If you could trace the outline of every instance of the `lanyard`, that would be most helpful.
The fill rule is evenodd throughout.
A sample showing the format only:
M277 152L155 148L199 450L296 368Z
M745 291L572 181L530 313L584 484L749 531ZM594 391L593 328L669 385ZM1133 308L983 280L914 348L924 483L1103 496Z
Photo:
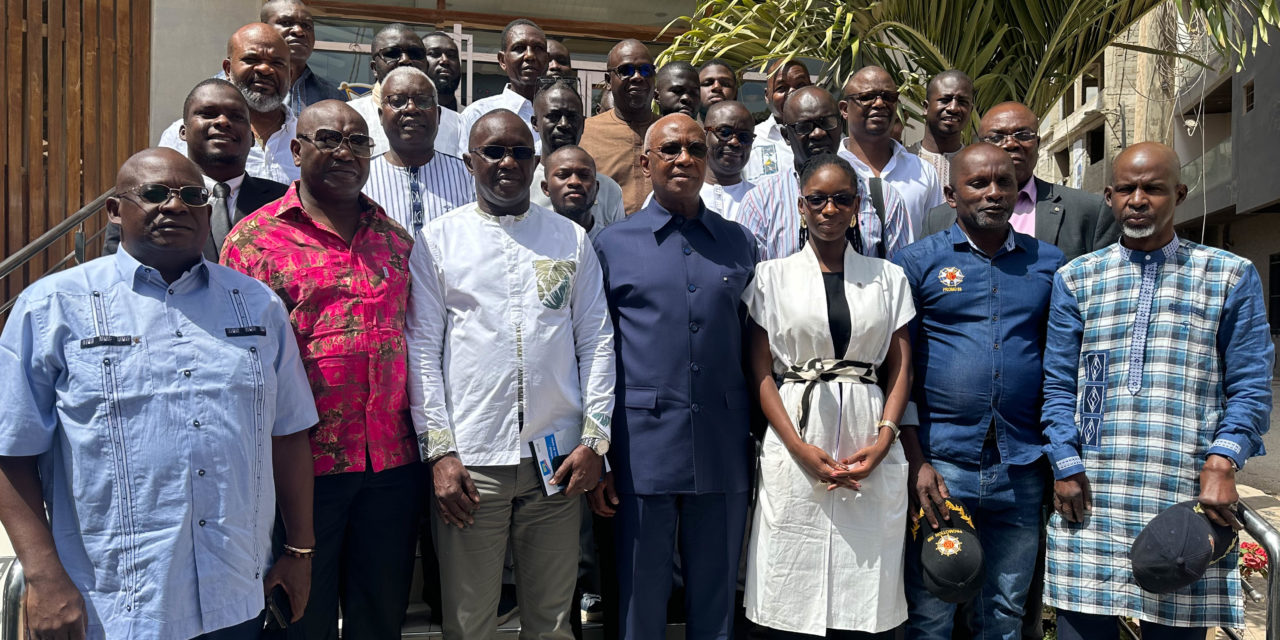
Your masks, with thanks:
M412 233L415 237L424 225L424 204L420 184L418 178L418 172L421 167L414 167L406 166L405 169L409 177L409 188L411 199L412 214L411 218L413 226Z

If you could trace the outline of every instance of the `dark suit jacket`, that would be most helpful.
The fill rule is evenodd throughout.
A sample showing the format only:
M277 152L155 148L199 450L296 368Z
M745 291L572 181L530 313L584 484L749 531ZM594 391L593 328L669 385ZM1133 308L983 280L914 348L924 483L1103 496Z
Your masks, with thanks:
M289 186L270 180L246 175L242 183L236 199L236 207L232 227L253 212L269 203L284 196ZM115 254L119 243L120 231L118 225L111 223L104 232L103 255ZM212 235L207 239L203 252L204 257L212 262L218 262L219 255Z
M1033 178L1036 184L1037 198L1034 237L1040 241L1052 244L1062 251L1066 261L1110 245L1118 239L1120 230L1110 208L1106 206L1102 196ZM921 238L951 228L956 219L955 209L944 203L929 211L922 226Z

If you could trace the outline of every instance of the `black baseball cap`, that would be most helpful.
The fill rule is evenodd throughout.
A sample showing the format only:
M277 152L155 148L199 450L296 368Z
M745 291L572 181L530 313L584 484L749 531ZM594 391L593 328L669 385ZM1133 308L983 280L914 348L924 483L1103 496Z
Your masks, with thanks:
M920 560L923 582L928 591L943 601L951 603L961 603L969 601L979 594L985 578L984 556L971 515L962 502L955 498L947 498L944 502L950 512L950 521L942 520L939 530L931 530L921 508L918 519L912 528L913 539L920 543Z
M1237 534L1229 527L1219 526L1208 519L1198 501L1192 500L1173 505L1153 518L1136 537L1130 551L1130 558L1136 583L1147 591L1159 594L1177 591L1199 580L1211 565L1226 556L1237 544Z

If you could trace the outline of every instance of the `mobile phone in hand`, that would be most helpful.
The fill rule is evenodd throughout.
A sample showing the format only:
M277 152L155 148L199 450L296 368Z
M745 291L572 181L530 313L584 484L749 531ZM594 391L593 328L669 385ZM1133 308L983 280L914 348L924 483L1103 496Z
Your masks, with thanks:
M293 618L289 597L282 585L276 585L270 592L266 599L267 618L265 630L282 630L288 627Z

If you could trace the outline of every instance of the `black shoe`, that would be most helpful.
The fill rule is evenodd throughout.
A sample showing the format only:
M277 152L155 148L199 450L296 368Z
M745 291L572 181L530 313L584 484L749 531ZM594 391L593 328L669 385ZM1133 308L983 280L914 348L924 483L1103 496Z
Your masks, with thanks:
M603 620L604 614L604 606L600 595L589 593L583 593L580 603L581 622L599 622Z

